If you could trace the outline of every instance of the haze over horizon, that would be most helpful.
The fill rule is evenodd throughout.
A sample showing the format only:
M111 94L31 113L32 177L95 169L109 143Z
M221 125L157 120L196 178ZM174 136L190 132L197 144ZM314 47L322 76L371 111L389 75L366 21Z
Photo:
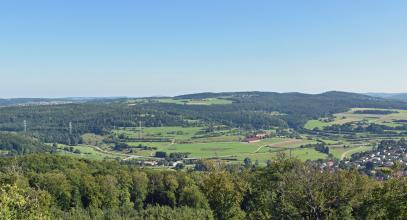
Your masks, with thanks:
M169 96L201 92L257 91L319 93L332 90L363 93L370 92L389 92L396 93L407 92L405 85L407 81L407 40L407 1L350 0L340 1L243 1L239 0L213 1L115 1L54 1L48 0L26 1L8 1L0 3L0 98L29 97L100 97L123 96L135 97L152 96Z
M389 98L395 95L406 95L407 92L387 93L389 92L361 92L343 91L335 90L318 92L314 93L310 93L298 91L288 91L284 92L272 91L247 90L246 90L244 91L200 91L188 93L184 93L169 95L158 95L136 96L128 96L124 95L120 96L114 96L110 95L102 96L32 96L10 97L0 97L0 99L22 99L26 98L31 99L29 98L38 99L76 99L74 98L83 99L104 98L108 99L113 98L143 98L166 97L173 97L185 95L204 93L227 93L231 92L232 93L237 92L235 93L244 92L263 92L268 93L266 92L274 93L272 92L279 93L300 93L305 94L316 95L331 92L339 92L352 93L384 98L387 97Z

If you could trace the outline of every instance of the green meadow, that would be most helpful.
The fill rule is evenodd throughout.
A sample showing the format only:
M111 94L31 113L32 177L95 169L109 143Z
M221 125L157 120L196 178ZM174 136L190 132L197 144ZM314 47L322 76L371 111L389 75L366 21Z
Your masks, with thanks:
M335 120L331 122L326 122L319 120L310 120L305 124L304 128L311 130L315 128L321 128L332 125L337 124L343 124L347 123L363 121L369 123L373 123L380 124L392 127L396 127L402 124L395 121L400 120L407 120L407 110L391 109L366 108L365 108L353 108L347 112L339 113L334 115ZM397 113L388 114L384 115L374 114L356 114L355 112L361 110L388 110L397 111Z
M312 160L323 159L327 158L327 155L319 152L312 148L297 148L285 149L284 148L270 152L262 152L246 154L242 154L236 157L232 158L233 159L237 159L238 161L242 161L246 158L250 158L251 159L253 163L257 160L262 165L266 164L268 160L274 160L278 154L285 154L286 157L297 158L304 161L308 160Z
M143 129L141 130L138 128L123 128L114 130L113 133L117 135L123 134L128 137L131 138L139 138L140 136L147 139L150 138L157 138L181 140L188 140L195 136L195 135L204 128L201 127L149 127L145 128L141 128Z
M216 98L195 99L180 99L168 98L165 98L161 99L157 99L155 100L161 103L177 104L186 105L223 105L230 104L234 103L231 100Z
M290 138L280 138L276 137L264 139L259 142L253 143L246 143L243 136L237 136L235 130L225 129L226 130L219 129L205 134L206 127L154 127L142 128L141 133L139 128L135 127L130 128L119 128L113 131L116 136L123 135L127 138L137 138L141 137L148 140L156 140L154 141L130 141L126 142L131 148L131 154L146 157L154 156L156 151L163 151L168 154L176 152L190 153L190 157L197 158L218 158L229 159L233 161L243 161L246 157L250 158L254 161L257 160L261 163L266 163L266 161L273 158L279 153L283 153L289 156L298 158L302 160L314 160L327 158L327 154L320 153L313 148L300 148L300 146L308 144L317 143L317 140L309 140L305 138L296 139ZM330 148L330 153L335 157L339 159L351 156L354 153L369 150L369 147L360 147L354 143L349 142L345 140L339 140L322 139ZM338 122L323 122L316 120L312 120L307 123L308 128L324 126ZM335 115L340 122L344 120L357 120L356 116L349 113L341 113L341 116ZM91 154L87 157L101 158L107 155L98 155ZM153 149L145 149L144 146L152 148ZM359 116L358 120L363 118Z
M364 152L372 149L372 147L370 146L357 146L359 147L341 148L330 148L331 153L337 158L339 159L343 159L348 158L353 154L361 152Z
M141 156L152 156L157 151L163 151L168 153L177 152L186 152L191 153L190 157L204 158L221 157L225 157L238 158L238 160L242 160L246 157L254 157L266 155L271 156L280 151L287 151L290 149L295 149L302 145L316 142L303 139L279 138L268 138L256 143L250 143L234 141L232 142L208 141L199 143L195 142L182 144L178 143L162 142L129 142L128 145L136 147L140 145L157 148L157 150L143 151L143 154L137 154Z
M79 150L80 154L69 152L64 150L64 148L68 148L72 147L70 146L59 144L58 147L58 154L64 155L68 155L78 157L94 160L114 159L119 157L120 158L125 158L123 157L125 156L112 153L104 152L96 150L95 147L87 145L82 145L72 146L74 150Z

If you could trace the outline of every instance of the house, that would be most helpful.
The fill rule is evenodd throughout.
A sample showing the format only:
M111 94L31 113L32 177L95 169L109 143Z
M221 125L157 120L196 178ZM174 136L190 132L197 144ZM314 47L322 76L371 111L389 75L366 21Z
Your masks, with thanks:
M333 161L329 161L325 164L329 167L333 167L334 166L334 162Z
M158 162L156 161L141 161L141 164L145 166L157 166L158 164Z
M169 165L173 167L175 167L179 164L183 164L183 162L181 161L177 161L175 162L171 162Z
M254 136L261 139L262 139L266 138L271 137L273 133L270 131L262 131L258 133Z
M267 137L269 135L265 133L259 133L258 135L257 133L255 137L261 139L263 139Z
M183 163L188 164L193 164L197 163L200 159L201 158L184 158L183 161Z
M377 162L382 160L381 159L380 157L379 157L374 157L373 159L372 157L372 161L376 162L375 161Z
M394 165L394 163L392 162L387 162L386 161L385 166L389 167Z

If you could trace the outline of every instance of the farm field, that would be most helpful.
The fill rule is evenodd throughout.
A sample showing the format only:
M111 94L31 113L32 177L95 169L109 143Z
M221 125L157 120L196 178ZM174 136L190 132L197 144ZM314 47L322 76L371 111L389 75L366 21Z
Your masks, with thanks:
M124 156L111 153L111 154L96 150L95 147L87 145L70 146L66 145L59 144L58 147L58 154L65 155L71 155L76 157L80 157L93 160L116 159L115 158L119 157L120 158L125 158ZM69 148L71 147L75 150L79 150L80 154L75 153L66 151L65 152L64 148Z
M334 158L342 159L350 157L351 155L355 153L367 151L372 149L372 147L370 146L357 146L355 147L330 147L330 153L336 157Z
M317 151L315 149L311 148L306 148L302 149L299 148L292 150L291 155L292 157L296 157L300 159L301 160L312 160L323 159L327 158L327 155Z
M139 157L149 157L154 156L156 151L162 151L168 154L176 152L189 153L191 158L229 158L233 161L243 161L246 157L251 158L253 162L257 160L263 164L273 158L279 153L284 153L303 160L314 160L327 158L327 154L320 153L313 148L300 148L300 146L308 144L316 144L317 140L272 137L274 138L267 138L255 143L240 142L245 138L243 136L239 137L235 135L233 130L220 130L209 133L204 133L207 128L201 127L154 127L142 128L142 138L155 141L136 141L140 136L140 128L132 127L130 128L119 128L112 131L115 136L124 138L125 143L130 146L129 150L117 151L104 147L107 151L96 147L92 144L75 146L74 150L78 149L81 153L77 154L67 151L62 150L65 146L60 146L59 153L72 155L89 159L102 160L106 158L113 159L119 157L123 159L134 156ZM344 140L339 140L322 139L330 148L330 153L338 159L342 159L351 155L351 154L372 149L368 147L361 147L355 143ZM102 141L101 136L94 136L87 134L82 137L89 143L98 143ZM218 136L210 136L217 133Z
M360 141L347 140L346 138L341 138L334 140L328 138L320 140L317 136L311 139L278 138L280 137L267 138L255 143L250 143L243 142L244 136L237 136L236 130L218 127L218 128L209 132L207 127L152 127L142 128L142 133L138 127L130 127L128 128L119 128L112 131L115 136L119 137L130 146L129 150L123 151L119 153L144 157L149 157L154 156L157 151L162 151L168 154L176 152L190 153L189 157L196 158L229 158L233 161L242 161L247 157L263 163L274 157L280 152L296 157L302 160L314 160L327 158L328 155L317 151L313 148L298 148L302 145L317 143L317 139L322 141L330 148L330 152L335 158L340 159L351 156L354 153L370 150L372 148L365 145L362 145ZM337 120L329 123L323 122L316 120L309 122L313 126L320 126L348 121L372 120L373 116L369 116L351 113L359 109L352 109L352 111L336 115ZM400 111L397 116L391 116L396 120L402 120L405 111ZM86 157L102 158L104 156L90 154ZM383 118L390 115L381 115L382 123L386 123Z
M361 147L357 147L352 149L345 152L341 155L340 159L348 158L349 157L353 154L361 152L364 152L372 149L372 147L370 146L359 146Z
M315 128L321 128L332 125L333 124L335 124L335 122L326 122L318 120L309 120L304 126L305 129L312 130Z
M241 137L234 135L220 135L222 136L207 137L199 138L195 138L190 141L193 143L203 143L220 142L239 142L239 141L244 139L244 136L239 136Z
M129 138L137 138L141 137L147 139L152 138L161 139L159 138L165 139L186 140L190 139L203 129L203 127L150 127L146 128L142 128L141 133L139 128L123 128L114 130L112 134L118 135L118 136L122 134Z
M266 164L268 160L272 160L275 159L278 154L279 153L283 153L288 157L298 158L299 159L304 161L308 160L312 160L323 159L327 158L327 155L319 152L312 148L294 148L290 149L280 148L282 149L277 150L276 148L274 152L262 152L247 154L242 154L237 157L233 158L239 160L237 161L242 161L246 158L250 158L254 163L257 159L258 160L260 164L264 165Z
M396 120L407 120L407 110L389 109L365 108L352 108L350 111L342 113L334 114L335 120L331 122L326 122L318 120L310 120L305 124L304 128L311 130L315 128L321 128L335 124L343 124L351 122L365 121L369 123L375 123L385 125L392 127L398 126L403 124L401 123L397 123ZM397 113L388 114L384 115L378 114L356 114L355 111L362 111L364 110L388 110L397 111Z
M257 156L254 154L267 154L268 157L278 151L284 151L290 148L294 149L305 144L313 143L315 141L311 141L303 139L277 138L268 138L256 143L236 142L238 141L230 142L213 142L191 143L182 144L166 142L129 142L129 146L139 146L139 145L158 148L156 150L144 151L144 154L139 156L151 156L157 151L163 151L168 153L177 152L186 152L191 153L190 157L206 158L217 157L236 157L241 159L244 155Z
M174 152L187 152L191 153L191 157L195 157L204 158L222 156L235 156L241 154L248 153L256 151L257 147L253 145L245 143L233 142L217 142L219 143L213 142L215 143L205 143L183 144L175 144L168 147L160 150L165 151L169 153Z
M228 130L213 131L212 134L216 134L220 136L211 136L210 133L204 133L205 127L152 127L150 128L144 128L142 134L143 138L149 139L150 138L159 140L160 138L169 140L164 142L148 141L130 141L126 142L128 145L137 149L136 155L143 156L154 156L156 151L162 151L168 154L175 152L190 153L190 157L199 158L205 158L222 157L233 158L239 161L243 161L245 157L249 157L255 160L260 160L264 162L275 156L277 152L289 152L289 149L292 149L292 156L305 160L315 158L322 158L326 156L317 152L313 149L295 149L303 145L317 142L316 141L304 139L282 138L277 137L267 138L255 143L240 142L244 139L244 135L240 137L235 135L236 131ZM124 135L129 138L136 138L140 136L139 132L139 128L121 128L114 131L115 135ZM140 146L146 146L154 149L149 149L137 148Z
M234 103L230 100L218 98L214 98L196 99L178 99L168 98L165 98L161 99L157 99L155 100L161 103L177 104L186 105L220 105L230 104Z

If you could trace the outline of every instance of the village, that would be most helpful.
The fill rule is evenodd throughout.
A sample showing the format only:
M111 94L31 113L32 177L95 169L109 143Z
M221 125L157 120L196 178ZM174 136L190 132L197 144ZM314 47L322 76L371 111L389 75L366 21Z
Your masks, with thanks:
M398 176L407 176L407 143L405 139L402 139L398 141L392 140L385 140L380 142L378 146L367 152L353 154L351 158L346 160L340 161L338 166L341 168L355 168L364 172L369 175L374 177L377 179L386 179L390 178L390 171L395 171ZM333 164L330 165L334 166Z

